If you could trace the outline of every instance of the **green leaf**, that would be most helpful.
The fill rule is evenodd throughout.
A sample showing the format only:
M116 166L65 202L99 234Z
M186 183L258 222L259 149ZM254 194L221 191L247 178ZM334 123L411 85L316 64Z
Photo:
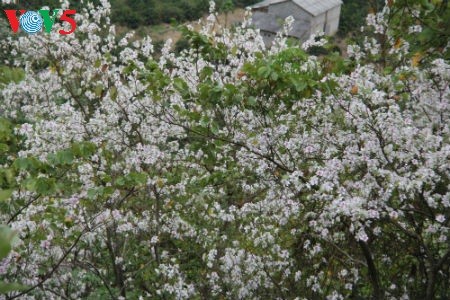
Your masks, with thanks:
M147 174L143 173L132 172L127 176L131 179L132 183L139 185L146 184L147 180Z
M112 100L116 100L117 99L118 93L117 89L114 85L112 88L111 86L110 92L110 96Z
M24 158L19 158L14 161L13 166L15 168L21 170L35 170L39 168L40 166L40 162L36 159L32 157L22 157Z
M8 200L11 196L13 192L13 190L11 189L8 189L4 190L0 190L0 202Z
M91 189L89 189L87 193L88 198L92 200L94 200L96 198L97 194L98 194L97 189L93 188Z
M100 61L99 59L95 61L94 66L95 68L99 68L101 65L101 59Z
M23 184L27 190L36 192L37 193L45 195L50 195L55 192L56 188L56 183L55 179L51 178L29 178L23 182Z
M271 72L270 68L266 66L263 66L258 69L257 74L259 77L268 78Z
M87 158L91 156L97 151L97 147L95 144L88 142L82 142L78 143L74 143L72 146L72 152L75 156L85 158Z
M199 76L201 81L203 81L209 77L213 74L213 69L210 67L206 67L204 68L203 68L200 74L200 76Z
M5 66L0 66L0 85L3 84L7 84L11 82L13 82L17 83L23 79L24 77L24 73L25 73L22 69L16 68L12 68Z
M7 144L1 143L0 144L0 154L3 154L8 152L9 150L9 146Z
M173 81L173 85L176 90L182 95L184 95L189 92L189 88L187 84L183 79L179 78L175 78Z
M103 93L103 89L104 89L103 85L99 85L101 84L97 85L94 89L94 94L98 97L100 97Z
M255 97L251 96L247 99L247 101L248 105L253 107L254 106L257 104L257 101Z
M274 72L272 72L270 76L273 81L274 81L278 80L279 76L278 73Z
M68 165L72 163L74 159L74 156L72 151L68 150L63 150L65 151L61 151L55 154L49 154L47 157L47 158L52 164L57 165Z
M115 182L116 185L121 186L125 186L126 182L124 177L122 176L120 177L118 177Z
M66 150L64 151L58 152L57 155L58 161L61 162L59 163L64 165L66 164L70 164L73 162L74 156L72 152L68 150Z
M3 225L0 225L0 260L4 259L9 253L11 250L11 241L14 236L14 232L8 227Z
M143 185L147 183L148 174L144 173L132 172L130 174L123 176L118 177L115 182L116 186L134 186Z
M22 183L22 184L25 188L26 189L30 191L34 191L36 186L36 179L32 178L29 178L25 180Z
M19 158L14 161L13 165L16 169L23 170L27 168L29 164L27 158Z
M0 282L0 294L4 294L15 291L23 291L29 288L30 287L16 283L10 283Z
M211 91L211 92L216 93L221 93L223 89L220 85L217 85L213 87Z
M219 132L219 127L217 123L215 121L213 124L212 122L211 128L211 132L214 134L218 134Z
M9 187L15 184L15 174L11 168L7 168L9 169L0 169L0 179L3 179L2 182L6 183Z
M301 80L297 78L293 77L292 79L291 77L291 81L294 86L294 87L297 92L301 92L305 90L307 87L307 82L303 80Z
M55 179L51 178L38 178L36 182L36 192L42 194L48 195L54 192L54 191L56 187Z

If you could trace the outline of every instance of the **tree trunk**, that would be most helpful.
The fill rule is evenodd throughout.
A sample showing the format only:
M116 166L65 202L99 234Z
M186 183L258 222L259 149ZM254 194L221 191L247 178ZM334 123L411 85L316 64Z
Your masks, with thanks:
M427 271L427 282L425 299L427 300L431 300L434 299L435 289L435 280L436 274L435 269L431 266L430 265Z
M384 297L384 293L382 289L378 274L372 255L368 246L367 243L363 242L364 241L359 241L360 246L367 263L368 270L370 281L372 285L373 289L373 299L378 300L382 300Z

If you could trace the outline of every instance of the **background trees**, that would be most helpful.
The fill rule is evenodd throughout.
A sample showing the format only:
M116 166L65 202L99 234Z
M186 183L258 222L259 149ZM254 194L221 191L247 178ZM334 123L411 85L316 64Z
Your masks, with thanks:
M166 1L154 0L111 0L112 12L111 16L114 23L134 29L142 26L159 24L163 22L168 23L172 21L182 22L187 21L196 20L208 13L209 3L207 0L170 0ZM365 18L369 12L375 12L381 9L384 5L384 1L379 0L373 1L345 0L342 7L340 23L340 34L345 36L352 31L358 31L361 26L364 25ZM217 0L216 7L219 12L229 10L230 3L233 8L243 8L259 2L258 0ZM20 0L16 8L38 9L43 6L48 6L51 8L55 8L59 6L59 0L39 1L28 1ZM70 0L70 7L79 9L83 6L80 1L76 1ZM98 6L100 1L96 0L91 2ZM15 7L12 4L3 5L8 8Z
M111 16L114 23L134 29L140 26L160 24L161 22L169 23L174 20L178 22L182 22L190 20L197 20L207 13L209 8L209 1L205 0L170 0L166 1L154 0L111 0L112 10ZM16 5L12 4L2 5L9 8L15 7L18 9L38 9L45 5L51 8L58 8L60 5L58 0L50 0L48 1L19 1ZM256 3L258 0L232 1L221 0L216 2L218 11L226 8L228 2L235 7L244 7ZM70 8L79 9L83 6L80 1L76 1L70 0ZM101 2L100 1L89 1L97 5Z

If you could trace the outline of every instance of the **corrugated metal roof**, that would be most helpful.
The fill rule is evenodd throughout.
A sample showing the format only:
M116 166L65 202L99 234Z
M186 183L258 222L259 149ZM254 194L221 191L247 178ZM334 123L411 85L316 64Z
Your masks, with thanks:
M264 1L257 3L251 6L253 8L257 8L269 6L269 5L278 3L287 1L289 0L264 0Z
M290 0L309 13L314 16L317 16L337 6L342 4L342 0ZM290 1L288 0L265 0L252 6L254 8L266 7L267 6L283 2Z
M333 8L342 4L342 0L293 0L294 4L295 3L308 12L314 16L320 15L321 14Z

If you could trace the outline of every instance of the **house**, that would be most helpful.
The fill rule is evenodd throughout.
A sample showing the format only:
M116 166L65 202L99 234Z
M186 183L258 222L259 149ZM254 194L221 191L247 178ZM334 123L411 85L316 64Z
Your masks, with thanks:
M265 0L252 6L251 7L253 15L253 23L255 27L260 29L261 34L263 37L266 45L270 45L274 38L277 32L281 30L285 19L290 15L295 19L292 30L289 35L302 41L307 40L312 33L323 32L327 35L332 35L336 33L338 29L340 13L342 2L341 0Z

